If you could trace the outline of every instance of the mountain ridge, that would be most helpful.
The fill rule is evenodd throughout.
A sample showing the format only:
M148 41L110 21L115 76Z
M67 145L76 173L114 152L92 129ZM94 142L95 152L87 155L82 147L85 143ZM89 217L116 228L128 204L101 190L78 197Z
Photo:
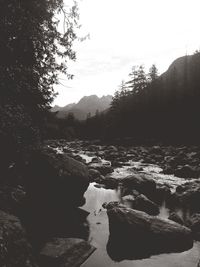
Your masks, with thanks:
M83 96L77 103L70 103L63 107L58 107L60 106L56 105L50 109L53 112L57 112L56 116L59 118L65 118L69 113L73 113L75 118L81 120L82 120L86 119L89 112L91 116L94 116L97 110L101 112L109 108L110 104L112 100L112 96L110 95L104 95L101 97L96 96L98 95L91 95L87 96Z

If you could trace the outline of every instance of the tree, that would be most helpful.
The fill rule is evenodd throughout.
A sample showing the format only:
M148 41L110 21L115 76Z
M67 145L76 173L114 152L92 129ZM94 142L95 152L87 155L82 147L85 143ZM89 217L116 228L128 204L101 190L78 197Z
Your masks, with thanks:
M67 62L70 60L75 60L75 53L72 48L72 44L76 38L76 31L78 16L76 2L74 6L67 10L63 0L31 0L27 1L19 0L0 0L0 34L1 38L0 47L0 115L0 139L1 144L5 149L0 151L4 154L6 149L9 160L16 153L28 148L33 144L35 145L39 139L39 133L42 127L44 115L54 97L53 84L58 83L58 75L60 71L66 74L68 78L72 78L67 69ZM63 14L64 18L64 29L63 33L58 31L59 20L55 14Z
M130 80L126 82L126 87L133 91L135 87L135 85L137 78L137 66L133 66L131 72L129 74Z
M132 69L132 71L129 75L130 78L131 76L131 80L129 80L126 84L132 91L135 95L136 94L142 90L147 86L147 78L144 70L144 66L142 65L138 66L134 66Z
M154 64L150 67L148 77L149 75L149 82L151 82L155 81L158 77L159 75L158 74L158 70L155 64Z

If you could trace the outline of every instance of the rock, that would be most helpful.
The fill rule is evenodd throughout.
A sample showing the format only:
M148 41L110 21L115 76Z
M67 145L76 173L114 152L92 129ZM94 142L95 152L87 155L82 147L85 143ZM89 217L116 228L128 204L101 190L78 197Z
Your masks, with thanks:
M101 176L101 174L98 170L92 169L87 170L89 171L90 182L93 182Z
M127 195L123 197L122 198L123 202L131 202L133 204L135 201L135 197L132 195Z
M41 206L41 205L49 209L61 209L62 206L65 211L66 206L75 207L80 206L84 204L84 200L83 196L88 187L89 183L89 174L86 166L83 164L63 154L59 155L55 153L52 149L46 148L41 149L43 150L37 151L33 154L27 169L27 176L26 183L27 195L31 202L37 205Z
M159 155L163 155L163 151L161 147L159 146L154 146L150 149L150 153Z
M174 174L174 168L172 166L168 165L166 165L163 169L163 174L170 175Z
M79 155L74 155L73 158L78 161L83 162L83 158Z
M102 206L103 208L109 210L117 207L122 208L126 208L126 205L123 204L117 201L113 201L108 203L107 202L103 203Z
M148 175L142 173L136 172L135 173L122 179L122 183L124 187L130 189L134 189L141 193L145 195L149 198L152 199L156 191L156 184L154 180Z
M156 187L156 191L152 199L153 199L154 202L158 204L162 204L164 200L165 201L166 201L170 198L171 194L171 191L168 185L157 185Z
M95 158L92 158L91 162L94 163L101 163L101 159L97 157L93 157Z
M98 170L102 175L105 175L109 173L113 172L113 167L112 169L111 165L106 164L102 163L89 163L88 166L90 170L91 168L94 169Z
M81 239L75 238L56 238L46 244L41 251L40 256L40 266L57 267L72 267L79 266L94 252L95 248L87 242Z
M173 221L182 225L184 225L184 221L183 220L177 213L173 212L172 212L168 218L168 219Z
M107 152L105 157L106 157L107 160L114 160L118 158L119 157L119 153L117 152L109 152L111 151Z
M28 241L27 241L25 232L18 218L12 215L6 213L2 211L0 211L0 265L3 267L3 266L18 267L36 267L38 266L34 257L33 254L32 248Z
M187 222L188 227L191 229L194 235L195 239L200 240L200 213L196 213L192 215Z
M118 150L116 146L109 145L111 146L108 146L106 150L115 152L119 151Z
M158 215L159 213L159 209L158 205L157 205L142 194L140 194L140 195L136 197L134 202L133 204L133 208L138 210L143 211L149 214L150 215Z
M103 181L103 185L104 183L106 187L108 189L116 189L118 186L118 180L114 178L108 176L107 175Z
M184 187L180 185L176 187L176 193L183 193L184 191Z
M105 188L105 185L103 184L95 184L94 187L99 188Z
M84 227L85 219L83 212L76 207L82 206L85 202L84 193L86 191L89 184L89 174L86 166L83 164L63 154L55 154L55 152L50 149L45 148L40 151L36 151L33 155L27 168L27 177L25 186L27 194L26 197L26 213L23 217L27 228L35 242L39 239L43 239L46 236L54 236L58 234L64 234L65 237L70 232L81 232L81 235L87 236L88 230Z
M107 249L109 255L113 260L118 261L126 259L137 259L147 257L154 254L174 252L178 252L190 249L193 245L191 230L186 227L169 220L149 215L143 212L120 206L119 204L115 205L111 205L107 204L107 212L109 220L109 228L110 234Z
M185 209L189 209L191 212L196 213L200 212L200 182L199 180L195 180L195 181L190 182L180 185L182 186L178 188L174 194L172 194L168 201L168 204L171 206L180 206Z
M181 166L176 169L174 173L175 176L183 178L195 178L199 177L199 171L192 167L188 165L183 165L185 166Z

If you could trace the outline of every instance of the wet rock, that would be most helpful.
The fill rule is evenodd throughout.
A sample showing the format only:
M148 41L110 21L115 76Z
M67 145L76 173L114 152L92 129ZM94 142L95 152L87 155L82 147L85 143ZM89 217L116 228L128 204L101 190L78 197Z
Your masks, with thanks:
M108 176L107 175L103 181L103 185L104 183L106 187L108 189L116 189L118 186L118 180L114 178Z
M83 160L81 156L79 155L74 155L73 158L78 161L82 162Z
M101 163L101 159L97 157L93 157L95 158L92 158L91 162L94 163Z
M136 172L135 173L122 179L122 183L124 187L130 189L134 189L141 193L145 195L149 198L152 199L156 191L156 184L154 180L148 175L142 173Z
M196 178L198 177L200 173L199 170L195 169L195 168L188 165L184 165L186 166L181 166L176 169L174 173L175 176L183 178Z
M66 267L79 266L94 252L95 248L87 242L81 239L75 238L56 238L46 244L42 250L40 254L40 265L45 267Z
M191 229L194 235L195 239L200 240L200 213L196 213L192 215L187 222L188 227Z
M120 208L126 208L126 205L123 204L117 201L113 201L108 203L107 202L103 203L102 206L103 208L109 210L117 207Z
M113 152L107 151L105 158L108 160L113 160L119 158L120 156L118 152Z
M111 161L111 163L112 167L116 168L121 167L124 165L123 163L117 160L115 160Z
M113 172L113 167L112 169L111 165L102 163L89 163L88 166L89 169L92 169L90 168L98 170L102 175L105 175L109 173Z
M106 150L110 151L117 152L118 150L116 146L108 146Z
M102 151L97 151L96 154L98 157L104 158L105 152L106 151L100 150Z
M94 185L94 187L99 188L105 188L105 185L104 184L100 184L98 183Z
M12 215L10 215L2 211L0 211L0 265L3 266L22 267L20 266L27 267L36 267L38 266L34 257L33 251L31 246L27 240L25 232L18 218Z
M176 187L176 193L183 193L185 189L184 188L184 187L180 185Z
M103 184L105 186L104 182L105 180L105 176L104 176L100 174L100 176L95 179L95 182L99 184Z
M140 195L136 197L134 202L133 203L133 208L138 210L143 211L149 214L150 215L158 215L159 213L159 209L158 205L157 205L142 194L140 194Z
M168 204L171 206L181 206L181 207L189 209L194 213L200 212L200 182L199 180L195 180L184 184L173 194L171 196L168 201Z
M168 219L173 221L182 225L184 225L184 221L183 220L177 213L173 212L172 212L168 218Z
M92 182L96 181L96 179L100 178L101 174L98 170L92 169L87 170L89 171L90 182Z
M175 171L173 167L169 165L166 165L163 169L163 174L170 175L174 174L174 170Z
M119 205L107 205L107 212L109 220L109 228L110 234L107 249L109 255L113 260L118 261L126 259L136 259L148 257L154 254L173 252L178 252L190 249L193 245L191 230L181 225L169 220L151 216L143 212L124 207L120 207Z
M132 195L127 195L123 197L122 198L123 202L131 202L133 204L135 201L135 197Z
M156 191L152 199L153 199L153 201L157 203L158 204L160 204L164 202L162 201L166 201L170 198L171 194L171 191L168 185L157 185L156 187Z

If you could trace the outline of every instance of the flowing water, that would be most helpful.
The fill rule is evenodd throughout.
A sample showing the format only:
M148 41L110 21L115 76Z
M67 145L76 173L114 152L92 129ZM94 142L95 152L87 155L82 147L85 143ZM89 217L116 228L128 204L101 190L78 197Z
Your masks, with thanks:
M170 253L151 256L150 258L138 260L124 260L120 262L116 262L111 259L107 253L106 247L109 236L109 226L106 211L102 206L103 203L113 201L121 201L121 196L120 187L115 190L100 188L94 183L91 183L85 194L86 199L86 203L82 208L89 212L89 216L87 217L90 229L89 240L97 249L81 266L84 267L197 267L200 257L200 242L194 242L193 248L187 251L179 253ZM141 162L136 162L129 160L123 167L115 168L113 173L110 176L117 179L125 177L130 174L135 170L148 174L155 180L157 184L167 184L173 192L177 186L186 183L186 179L179 178L172 175L165 175L161 173L162 170L159 166L151 164L145 164ZM95 155L95 153L88 151L82 151L78 153L74 153L74 155L80 155L88 164ZM160 212L158 216L164 218L168 218L170 211L163 203L160 207ZM183 210L176 210L179 215L183 216ZM57 149L57 153L62 153L62 149ZM105 165L110 163L104 160Z

